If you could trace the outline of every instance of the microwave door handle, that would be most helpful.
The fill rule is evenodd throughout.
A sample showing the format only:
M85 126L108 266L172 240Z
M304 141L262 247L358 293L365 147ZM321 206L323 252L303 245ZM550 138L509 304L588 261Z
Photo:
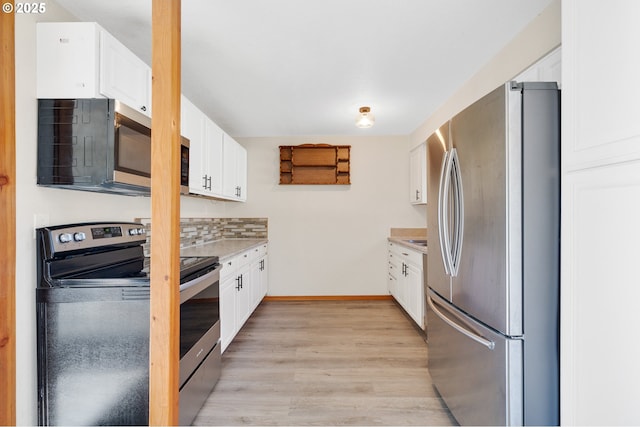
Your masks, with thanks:
M486 347L490 350L494 350L495 346L495 342L487 339L476 333L465 328L449 318L436 308L436 304L432 299L430 295L428 295L427 300L429 306L433 311L439 318L457 331L476 342Z

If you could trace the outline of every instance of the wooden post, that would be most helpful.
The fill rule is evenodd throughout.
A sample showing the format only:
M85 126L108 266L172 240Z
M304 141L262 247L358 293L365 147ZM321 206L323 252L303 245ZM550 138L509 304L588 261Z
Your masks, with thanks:
M16 425L16 331L15 281L16 259L16 166L15 137L15 22L13 10L13 1L3 2L3 9L0 13L0 136L1 140L0 155L0 261L0 322L0 425Z
M180 174L180 115L181 47L180 43L181 19L181 0L152 0L152 93L151 238L151 261L150 346L150 388L149 425L177 425L179 412L178 400L179 376L179 262Z

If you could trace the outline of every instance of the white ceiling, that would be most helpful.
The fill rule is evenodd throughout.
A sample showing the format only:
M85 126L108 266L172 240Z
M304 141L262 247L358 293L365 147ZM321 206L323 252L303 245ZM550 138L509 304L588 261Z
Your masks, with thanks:
M405 135L412 132L449 97L547 6L552 0L183 0L182 6L182 92L231 136ZM56 0L82 21L96 21L149 64L151 60L151 0ZM360 130L353 125L358 107L368 105L376 117L375 127Z

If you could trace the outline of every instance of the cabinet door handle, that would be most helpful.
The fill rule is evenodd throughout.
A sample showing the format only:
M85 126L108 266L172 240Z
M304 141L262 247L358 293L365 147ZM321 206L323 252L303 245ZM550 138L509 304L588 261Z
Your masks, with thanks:
M146 111L147 109L147 107L143 105L144 106L142 106L139 108L143 111Z
M207 189L210 190L212 189L211 182L211 177L210 175L207 179L207 184L208 182Z
M237 276L236 279L237 284L236 288L239 292L242 287L240 282L241 276Z
M419 194L419 190L416 190L416 201L420 199Z
M207 189L207 177L208 175L206 174L202 177L203 181L203 188L206 189Z

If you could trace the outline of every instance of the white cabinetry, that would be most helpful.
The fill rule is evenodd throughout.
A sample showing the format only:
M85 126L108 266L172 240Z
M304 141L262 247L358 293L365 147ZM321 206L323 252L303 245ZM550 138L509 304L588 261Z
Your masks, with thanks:
M100 34L100 93L106 97L115 99L151 117L151 68L115 38L105 31L101 29Z
M223 195L229 199L246 201L246 195L247 191L246 187L247 179L247 154L246 149L225 133L223 139Z
M37 98L92 98L103 97L114 98L150 117L151 115L151 68L96 23L76 22L52 23L37 23Z
M267 285L267 243L263 245L248 250L224 261L220 279L220 307L222 352L226 349L266 294Z
M220 305L221 339L221 352L226 349L234 337L238 330L236 321L237 315L236 301L237 297L236 295L239 291L239 287L236 282L236 278L233 273L229 274L226 262L221 274L220 285ZM225 268L228 271L225 273Z
M409 199L412 204L427 204L427 174L426 143L422 143L410 151L410 180Z
M259 304L267 292L268 286L268 272L267 249L267 243L257 248L254 248L251 266L251 310L253 311Z
M388 285L390 293L398 302L421 329L425 329L424 317L423 254L393 242L388 242Z
M181 109L182 135L190 140L189 187L190 193L214 197L221 195L222 191L222 139L223 131L183 95L181 102Z
M224 132L217 124L207 117L205 117L204 125L204 130L205 152L203 152L204 165L203 168L203 181L206 180L208 193L214 196L222 194L223 174L224 166L222 152L223 136Z
M633 0L614 0L607 2L575 0L562 0L562 57L563 79L562 108L562 149L561 260L560 425L640 425L640 414L637 409L640 392L640 346L634 331L638 321L637 303L640 299L640 272L638 268L640 231L640 155L639 86L633 83L640 73L640 62L638 53L640 2ZM599 25L592 25L596 16ZM602 393L613 389L616 393Z
M189 189L190 193L226 200L246 201L247 173L247 150L230 137L218 126L185 97L183 96L181 101L182 127L182 134L190 140Z

